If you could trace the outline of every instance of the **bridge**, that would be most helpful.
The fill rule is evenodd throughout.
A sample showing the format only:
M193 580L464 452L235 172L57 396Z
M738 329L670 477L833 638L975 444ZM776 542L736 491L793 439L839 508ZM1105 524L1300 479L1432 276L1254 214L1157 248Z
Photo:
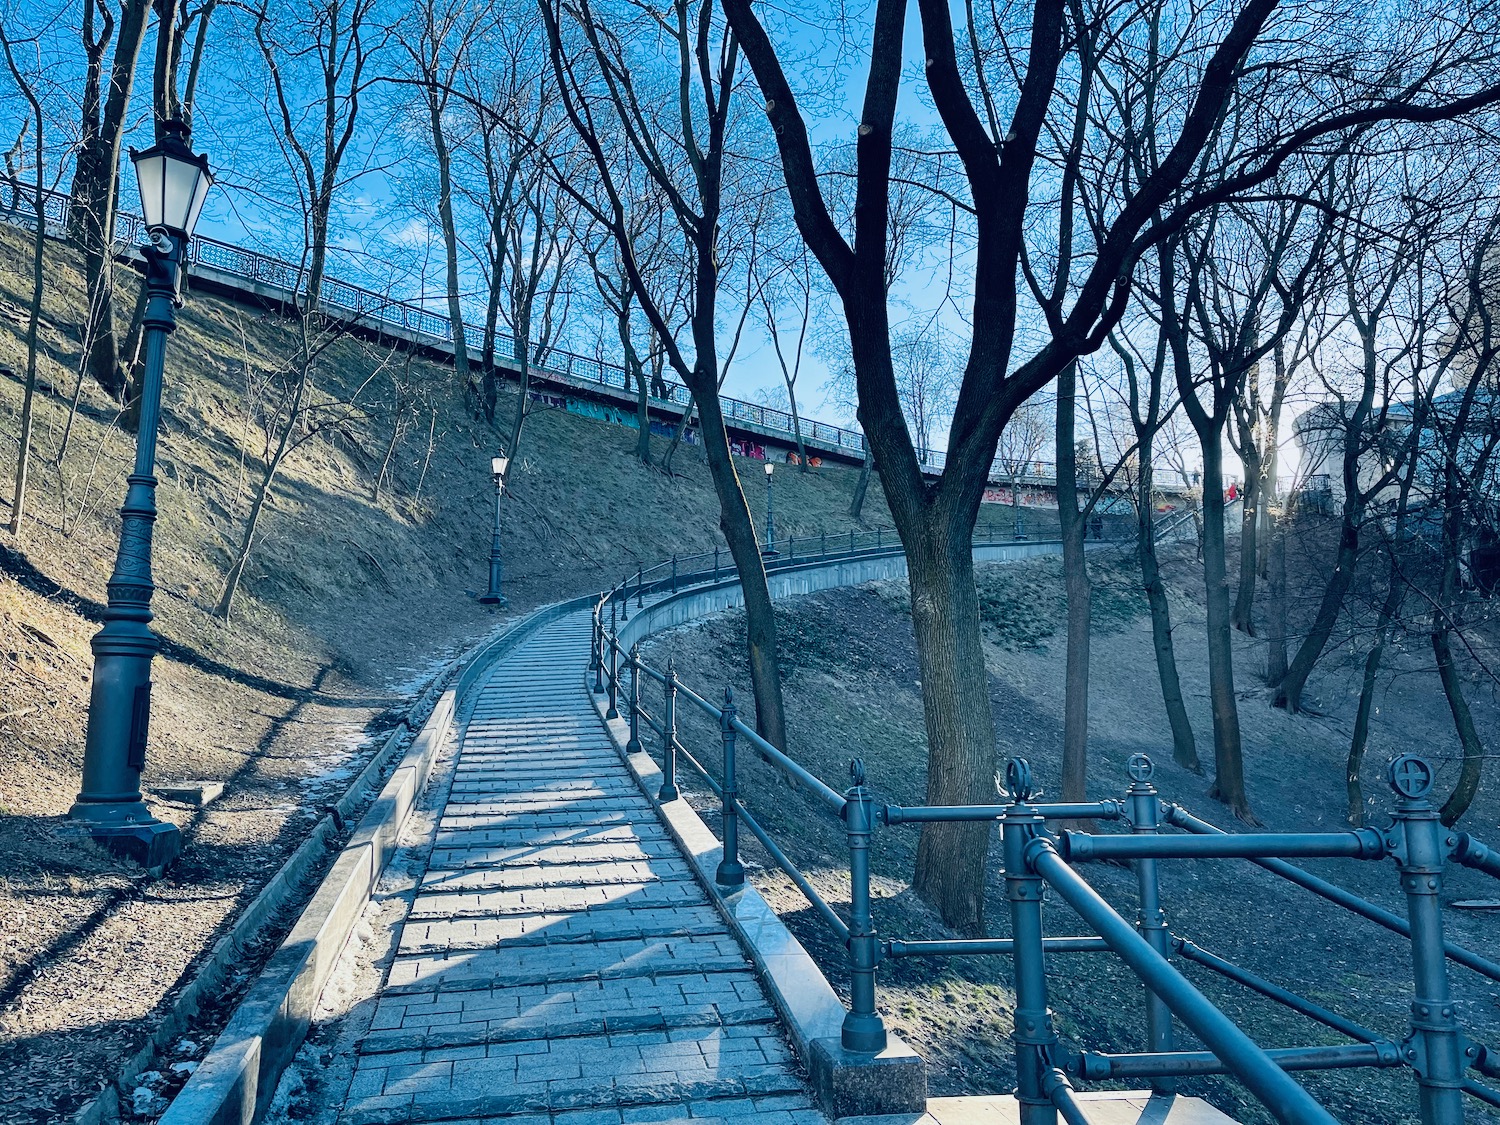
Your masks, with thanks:
M548 405L627 426L638 426L638 403L625 367L612 359L532 344L528 372L534 398ZM353 332L418 350L448 362L453 360L455 333L450 318L413 302L329 276L321 283L323 311ZM866 459L866 442L860 431L808 418L794 419L790 411L726 396L721 399L726 426L736 452L756 459L783 457L796 452L798 431L808 456L856 466ZM305 288L305 270L296 264L257 250L200 235L189 243L191 285L232 298L289 310ZM1045 459L996 457L991 466L987 502L1056 506L1056 464ZM651 424L670 438L685 423L684 440L697 441L696 416L688 388L664 376L647 397ZM0 220L23 226L35 224L35 188L10 182L8 199L0 199ZM118 259L136 265L145 232L139 216L121 211L116 217L115 243ZM72 199L64 192L43 190L43 205L49 233L60 237L66 228ZM1155 469L1156 491L1181 499L1193 485L1173 469ZM500 332L495 349L497 367L517 378L516 340ZM923 471L932 477L942 473L947 457L940 449L919 451ZM464 325L468 354L482 350L481 332L472 324Z
M1281 1123L1334 1124L1294 1075L1319 1068L1386 1068L1411 1074L1423 1125L1461 1125L1467 1101L1500 1107L1500 1053L1464 1035L1449 972L1500 984L1500 964L1444 938L1441 899L1445 869L1459 864L1500 879L1500 854L1469 834L1443 829L1430 798L1433 768L1414 754L1392 762L1393 822L1388 830L1226 833L1160 797L1147 756L1134 757L1120 798L1065 805L1039 799L1025 761L1012 760L996 805L904 807L881 803L861 761L842 779L824 779L755 735L727 693L711 697L641 658L640 642L655 632L739 605L737 581L706 555L636 572L598 595L546 607L517 622L468 658L292 932L162 1120L162 1125L251 1124L263 1117L383 869L415 872L410 893L386 892L401 905L393 956L357 1004L344 1081L321 1086L313 1109L348 1125L770 1121L782 1125L878 1119L893 1125L1226 1123L1232 1119L1174 1089L1179 1076L1231 1074ZM1171 923L1158 872L1163 862L1243 859L1410 941L1411 1024L1394 1032L1376 1031L1202 948ZM1004 956L1013 964L1016 1089L973 1098L929 1098L925 1062L884 1025L880 965L898 957ZM869 878L872 838L935 821L990 821L999 828L1011 933L988 939L921 940L883 933ZM1063 1044L1048 1008L1047 966L1059 958L1116 956L1140 978L1145 1014L1137 1053L1109 1053ZM828 902L740 798L740 751L756 753L815 800L847 840L848 902ZM904 556L871 540L788 552L770 566L772 596L783 598L904 575ZM739 841L755 837L848 953L842 978L829 981L746 878ZM1181 973L1189 962L1278 1005L1318 1030L1308 1046L1263 1050ZM1290 862L1319 856L1390 864L1407 905L1404 917L1368 902ZM1131 921L1090 886L1081 872L1099 861L1132 864L1138 896ZM1044 888L1071 906L1088 933L1045 934L1040 911ZM995 542L975 546L977 561L1007 561L1055 552L1058 543ZM688 745L678 730L682 707L700 710L718 727L718 746ZM687 777L714 795L707 822L681 795ZM1088 1091L1091 1083L1126 1080L1143 1088L1128 1092ZM1054 828L1082 820L1128 830L1096 833Z

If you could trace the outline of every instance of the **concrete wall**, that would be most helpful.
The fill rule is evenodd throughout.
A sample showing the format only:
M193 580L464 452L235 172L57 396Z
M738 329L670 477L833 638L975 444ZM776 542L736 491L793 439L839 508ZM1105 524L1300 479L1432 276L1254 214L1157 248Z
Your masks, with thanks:
M802 596L830 589L860 585L907 576L907 562L904 552L895 547L887 551L870 552L842 560L808 562L769 573L768 582L773 599ZM619 641L623 649L656 632L743 605L743 592L736 577L711 585L695 587L666 597L637 610L619 628ZM974 546L975 563L1006 562L1061 553L1061 541L1028 541Z

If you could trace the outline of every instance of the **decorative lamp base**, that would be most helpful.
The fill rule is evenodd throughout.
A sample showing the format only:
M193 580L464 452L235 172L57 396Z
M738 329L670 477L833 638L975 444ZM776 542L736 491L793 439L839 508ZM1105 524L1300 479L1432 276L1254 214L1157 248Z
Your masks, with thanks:
M181 832L175 824L157 820L118 824L77 823L76 830L81 834L86 833L98 844L112 853L132 860L154 873L159 873L178 857L182 849Z
M502 595L486 593L477 599L481 604L494 605L505 607L508 603L506 598Z

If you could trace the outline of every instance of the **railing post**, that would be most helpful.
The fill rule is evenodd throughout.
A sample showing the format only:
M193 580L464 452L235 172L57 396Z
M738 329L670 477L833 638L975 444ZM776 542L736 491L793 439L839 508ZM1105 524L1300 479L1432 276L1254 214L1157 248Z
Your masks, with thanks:
M1161 906L1157 861L1152 859L1135 860L1139 899L1138 929L1155 950L1165 958L1171 955L1171 940L1164 911ZM1143 834L1155 834L1159 832L1160 808L1158 792L1152 783L1155 767L1147 755L1138 753L1130 757L1127 767L1132 782L1126 793L1132 832ZM1147 989L1146 1005L1148 1052L1171 1052L1174 1038L1171 1012L1161 998ZM1159 1093L1172 1093L1176 1088L1176 1081L1169 1076L1152 1079L1152 1088Z
M671 571L671 593L675 594L677 590L678 560L676 553L672 556Z
M628 612L629 606L628 575L622 582L619 589L619 600L620 622L628 621L629 616ZM612 611L612 627L613 625L613 609Z
M736 752L737 732L733 726L738 713L733 700L732 689L726 688L721 717L721 729L723 744L722 803L722 832L723 848L722 857L716 871L715 880L720 886L737 887L744 884L744 870L738 855L738 817Z
M1444 866L1457 839L1444 828L1428 796L1436 776L1429 762L1414 754L1402 754L1391 762L1387 777L1398 798L1388 839L1400 873L1410 921L1414 986L1411 1033L1405 1043L1406 1057L1418 1079L1420 1118L1424 1125L1461 1125L1464 1120L1463 1083L1468 1062L1465 1040L1458 1026L1447 975L1440 896Z
M626 747L627 753L637 753L642 749L639 737L639 719L640 683L641 675L639 649L639 642L635 642L629 652L627 662L631 677L628 710L629 736Z
M609 650L608 669L608 705L605 717L608 721L620 717L617 709L619 678L619 647L617 630L612 627L610 633L608 641Z
M1001 821L1004 870L1012 926L1015 996L1013 1039L1016 1053L1017 1089L1021 1125L1057 1125L1057 1112L1047 1093L1045 1078L1052 1065L1057 1039L1048 1007L1041 909L1044 880L1026 863L1026 848L1045 823L1029 803L1033 792L1030 767L1024 759L1012 758L1007 768L1007 785L1014 802Z
M823 530L820 534L820 554L822 558L827 558L827 539L826 530Z
M713 577L714 584L719 581L719 555L720 549L715 545L714 552Z
M600 613L600 606L596 605L591 621L591 642L590 659L587 671L596 675L596 686L598 683L597 676L600 666L600 634L601 630Z
M662 724L662 757L663 761L662 782L658 792L658 801L665 802L678 799L679 791L675 783L676 771L676 739L675 702L677 690L677 678L674 659L669 658L664 679L664 700Z
M637 588L636 593L638 609L643 607L643 568L638 568L637 579Z
M848 950L850 969L850 1008L842 1023L841 1042L845 1050L877 1054L888 1046L886 1028L876 1006L876 973L881 951L871 911L869 850L874 823L873 801L865 787L865 772L863 760L855 757L850 764L852 786L846 793L844 812L850 858L851 893Z
M877 527L877 550L882 549L883 547L883 527Z
M849 550L851 554L856 550L855 539L856 534L854 529L851 527L850 534L850 539Z

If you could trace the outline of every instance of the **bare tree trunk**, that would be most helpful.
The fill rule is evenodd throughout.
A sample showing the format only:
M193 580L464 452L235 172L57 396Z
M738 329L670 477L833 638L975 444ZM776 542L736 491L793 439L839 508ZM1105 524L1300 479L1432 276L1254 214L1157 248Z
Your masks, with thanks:
M1479 789L1484 755L1484 748L1464 695L1461 678L1455 664L1450 641L1451 626L1447 615L1441 610L1435 613L1431 639L1439 676L1451 712L1463 755L1458 779L1452 792L1440 810L1440 819L1445 826L1451 827L1467 812Z
M1367 744L1377 677L1389 639L1391 626L1402 602L1405 588L1400 575L1393 544L1389 570L1388 588L1380 610L1375 630L1375 640L1365 662L1356 718L1346 763L1347 820L1355 827L1363 826L1364 800L1360 779L1360 774Z
M1138 529L1137 552L1151 616L1154 651L1164 704L1173 736L1173 759L1178 765L1197 773L1202 773L1202 766L1197 753L1195 737L1185 705L1176 663L1169 603L1156 552L1152 503L1151 437L1149 430L1143 437L1139 453L1141 469L1138 485Z
M1274 705L1295 712L1301 710L1303 693L1307 681L1333 632L1346 596L1353 583L1359 551L1359 526L1362 506L1346 497L1334 570L1325 586L1317 614L1286 673L1277 686L1274 697Z
M1056 420L1057 484L1067 607L1067 632L1061 798L1065 803L1085 800L1087 767L1091 589L1085 556L1086 515L1079 508L1077 480L1076 433L1076 364L1070 364L1057 378Z
M1203 564L1206 589L1211 708L1214 720L1215 746L1215 776L1209 795L1227 804L1239 820L1255 823L1245 787L1241 735L1234 684L1231 612L1226 564L1225 507L1221 465L1222 453L1222 430L1199 434L1203 447Z
M783 711L774 612L762 556L750 513L731 456L718 395L710 394L698 399L701 426L710 472L721 507L720 525L739 575L745 603L749 665L756 706L756 730L761 736L779 748L786 747L785 717Z
M867 443L865 457L854 490L849 510L849 515L852 520L859 521L862 516L862 510L874 464L873 453Z
M1267 546L1268 557L1267 590L1268 643L1267 654L1266 682L1269 687L1279 684L1286 675L1288 659L1288 623L1286 544L1288 512L1283 512L1280 518L1271 522Z
M19 536L24 516L33 433L33 411L37 378L38 335L44 288L44 262L46 239L46 222L44 192L45 151L44 144L45 118L40 100L18 66L13 54L10 41L0 27L0 40L11 75L28 103L32 112L35 146L34 214L32 288L26 335L27 365L20 424L19 443L9 526L10 534Z
M458 240L452 200L451 158L443 121L444 100L433 87L426 91L434 153L438 172L438 211L444 240L448 311L454 352L455 376L470 403L475 392L471 377L461 299L458 256Z
M929 805L967 804L995 792L994 730L979 624L979 609L973 569L972 520L950 519L944 529L906 541L912 609L929 746L926 798ZM990 836L989 823L926 824L919 839L913 884L949 925L968 935L984 933L984 892ZM928 519L943 519L935 511Z
M1256 636L1254 624L1254 604L1258 565L1257 533L1259 528L1259 511L1263 504L1260 457L1253 452L1248 454L1242 450L1241 454L1244 482L1242 496L1238 589L1231 616L1233 628L1250 636Z
M78 152L72 188L72 219L84 253L88 314L85 326L85 369L110 395L119 398L125 391L125 374L121 368L114 316L112 239L118 191L118 171L127 113L139 54L145 35L150 3L146 0L127 0L122 5L108 91L98 122L85 122L84 141Z

